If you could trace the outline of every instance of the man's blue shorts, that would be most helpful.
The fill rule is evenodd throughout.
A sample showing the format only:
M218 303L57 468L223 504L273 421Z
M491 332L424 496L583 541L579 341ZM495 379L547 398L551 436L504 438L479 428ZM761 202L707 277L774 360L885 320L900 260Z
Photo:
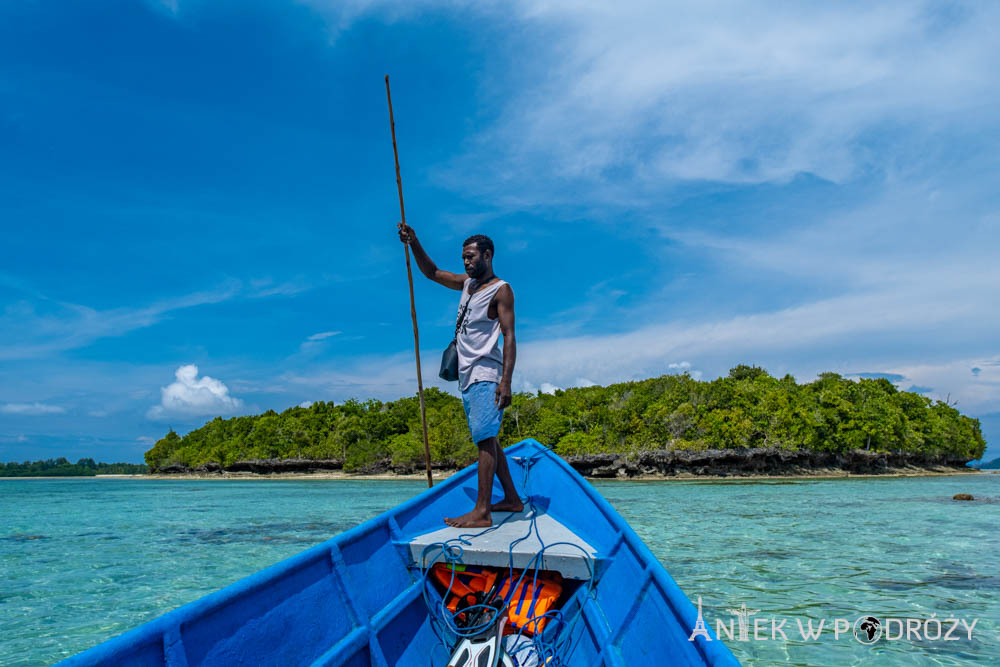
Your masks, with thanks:
M472 384L462 393L463 403L473 441L477 443L489 438L498 436L503 414L503 409L498 409L496 401L496 390L499 383L486 381L479 381Z

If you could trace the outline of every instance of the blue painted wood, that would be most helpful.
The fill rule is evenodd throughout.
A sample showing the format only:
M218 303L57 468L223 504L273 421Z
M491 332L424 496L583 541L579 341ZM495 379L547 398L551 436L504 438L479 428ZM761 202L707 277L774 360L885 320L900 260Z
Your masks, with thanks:
M476 483L475 466L471 466L399 506L329 540L60 663L66 667L127 664L190 667L205 665L340 665L385 667L444 664L448 657L433 631L421 593L420 576L409 559L408 541L441 525L441 518L467 511ZM581 585L563 605L567 613L582 608L581 621L574 626L567 664L604 666L639 665L739 665L731 653L719 639L687 641L697 617L697 610L628 524L587 481L540 443L528 439L506 450L518 489L597 550L600 564L591 594Z

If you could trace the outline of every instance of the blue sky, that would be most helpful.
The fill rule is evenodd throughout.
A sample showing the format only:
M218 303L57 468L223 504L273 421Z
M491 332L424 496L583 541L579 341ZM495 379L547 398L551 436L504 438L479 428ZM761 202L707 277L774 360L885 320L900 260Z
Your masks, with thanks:
M183 433L215 416L254 413L310 401L410 395L416 386L403 250L394 233L398 214L383 76L391 78L408 219L439 266L459 271L462 239L483 232L496 241L495 271L515 287L519 351L514 390L544 390L688 371L707 380L746 362L807 381L820 372L888 374L899 387L949 401L982 421L989 442L1000 441L1000 319L996 307L1000 229L1000 116L995 38L1000 8L984 3L848 3L820 6L727 2L658 3L382 2L95 1L86 3L8 2L0 6L0 370L0 461L65 456L134 461L171 426ZM434 378L440 351L449 341L458 295L416 275L416 292L426 383L455 391Z

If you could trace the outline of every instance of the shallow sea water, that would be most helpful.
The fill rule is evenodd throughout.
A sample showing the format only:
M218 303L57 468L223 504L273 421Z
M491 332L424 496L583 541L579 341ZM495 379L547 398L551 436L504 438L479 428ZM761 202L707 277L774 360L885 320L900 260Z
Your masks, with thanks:
M717 620L734 626L734 639L723 639L744 664L844 665L859 664L951 665L996 664L1000 659L1000 475L734 482L597 482L596 487L625 517L692 600L701 597L705 619L715 629ZM0 665L46 665L78 652L298 552L406 500L426 487L419 481L358 481L324 480L221 481L113 479L18 480L0 480ZM862 646L850 630L834 638L835 618L932 618L977 620L970 641L961 625L959 642L907 637ZM744 604L752 611L748 641L742 641L730 611ZM825 623L818 641L801 639L796 623ZM973 493L975 502L951 501L958 492ZM772 635L772 620L788 636ZM757 620L759 640L753 640L753 621Z

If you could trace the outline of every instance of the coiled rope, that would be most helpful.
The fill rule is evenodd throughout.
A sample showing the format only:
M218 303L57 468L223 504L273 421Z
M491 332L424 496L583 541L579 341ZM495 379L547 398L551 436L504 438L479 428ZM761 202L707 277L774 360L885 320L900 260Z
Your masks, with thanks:
M454 584L456 564L462 563L463 545L472 546L470 541L498 529L515 515L511 512L499 523L476 533L465 533L445 541L427 545L421 553L420 564L423 598L428 609L432 630L448 654L460 639L474 637L493 625L501 613L505 614L515 592L519 590L527 574L532 571L531 584L533 590L537 590L537 580L543 564L545 551L558 546L568 546L580 550L589 571L585 590L573 613L567 618L562 609L551 610L527 619L517 631L515 645L519 645L526 629L536 629L542 620L549 624L544 632L532 632L531 643L508 654L519 667L518 654L534 652L540 665L548 667L563 667L572 653L573 632L581 616L585 600L593 595L594 577L593 559L587 551L575 543L563 541L545 544L537 525L537 511L529 488L530 470L541 454L536 454L519 460L523 468L522 488L526 496L519 499L529 510L529 527L524 535L511 541L508 548L508 581L514 581L514 548L534 534L540 545L539 549L522 569L514 584L509 586L500 607L489 604L490 600L458 609L453 613L445 605ZM436 600L430 595L431 587L426 584L432 566L440 561L450 564L451 576L446 592ZM461 613L472 619L480 613L485 617L483 621L467 627L460 627L456 619ZM428 563L430 553L434 555Z

